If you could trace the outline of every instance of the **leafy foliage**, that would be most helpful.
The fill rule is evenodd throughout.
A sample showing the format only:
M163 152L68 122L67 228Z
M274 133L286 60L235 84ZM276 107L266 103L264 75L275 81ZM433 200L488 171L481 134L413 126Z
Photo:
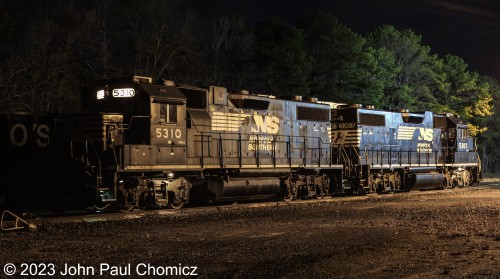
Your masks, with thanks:
M206 83L211 84L231 87L236 88L241 87L242 83L246 76L245 61L250 56L251 30L246 24L244 18L240 15L233 13L229 13L211 20L210 29L207 33L207 40L209 43L205 45L206 61Z
M377 97L368 96L362 93L373 94L381 93L374 91L364 91L374 86L370 82L370 73L369 69L374 66L374 60L371 52L365 52L363 48L365 40L360 36L354 33L348 28L331 15L324 12L316 12L302 19L298 22L298 27L302 30L305 35L305 45L312 64L312 70L309 79L309 83L312 89L312 94L327 100L333 100L345 102L357 97L366 100L377 99Z
M470 124L471 134L477 136L489 165L493 167L500 162L500 154L495 146L499 139L500 121L492 115L500 113L500 90L497 80L470 70L464 60L454 55L441 56L432 52L430 47L422 44L422 37L409 29L399 30L392 26L382 26L365 35L357 34L329 13L319 11L306 16L291 24L276 17L270 17L258 23L252 30L240 15L231 12L211 17L194 13L184 0L143 0L140 5L131 0L53 1L0 1L0 111L62 112L78 111L80 86L96 79L136 75L150 76L156 79L172 79L179 83L228 86L235 89L242 88L278 95L309 95L336 102L371 104L379 108L392 109L428 110L459 115Z
M310 92L307 80L310 74L310 61L304 49L304 38L302 32L296 28L286 23L278 17L270 17L257 25L254 32L255 37L253 46L255 54L254 59L260 73L260 77L264 82L265 87L270 93L278 95L288 95L292 94L301 95L306 95Z

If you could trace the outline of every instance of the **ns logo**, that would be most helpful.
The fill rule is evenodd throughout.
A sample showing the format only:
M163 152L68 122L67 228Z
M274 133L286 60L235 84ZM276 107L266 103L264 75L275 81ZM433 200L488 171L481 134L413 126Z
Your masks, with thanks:
M434 136L433 135L433 129L431 128L419 128L419 131L420 133L418 137L418 140L427 141L432 141Z
M277 134L279 131L279 118L275 116L264 116L256 114L252 116L253 122L255 123L255 127L252 127L251 130L252 133L257 133L261 132L262 133Z

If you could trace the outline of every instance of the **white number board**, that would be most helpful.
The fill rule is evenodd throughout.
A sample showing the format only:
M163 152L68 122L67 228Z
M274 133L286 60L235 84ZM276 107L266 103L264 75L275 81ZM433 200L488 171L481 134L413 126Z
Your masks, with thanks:
M113 97L134 97L135 95L135 90L132 88L123 88L119 89L115 89L112 91Z

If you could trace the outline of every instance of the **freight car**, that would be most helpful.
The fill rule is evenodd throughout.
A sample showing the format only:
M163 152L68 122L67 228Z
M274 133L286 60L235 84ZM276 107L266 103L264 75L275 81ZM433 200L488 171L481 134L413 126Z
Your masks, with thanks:
M0 113L0 145L2 149L2 155L0 159L0 176L2 181L0 185L0 209L7 208L13 210L25 211L32 208L53 209L57 210L78 208L95 201L96 192L91 186L80 183L83 179L82 172L79 164L71 159L65 134L66 117L62 115L25 113Z

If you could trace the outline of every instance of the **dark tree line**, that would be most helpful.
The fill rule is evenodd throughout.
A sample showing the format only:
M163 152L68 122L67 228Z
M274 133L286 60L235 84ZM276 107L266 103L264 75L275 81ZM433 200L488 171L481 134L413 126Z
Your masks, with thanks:
M136 75L150 76L156 79L170 79L179 83L203 85L222 85L230 88L277 95L296 95L315 96L327 101L370 104L380 108L395 109L428 110L458 114L469 122L473 135L478 136L487 166L494 168L500 158L495 142L500 138L499 130L500 122L493 115L499 108L500 88L496 79L482 75L469 69L465 61L457 56L432 53L431 48L422 44L421 37L410 30L399 30L391 26L382 26L367 34L357 34L329 13L318 12L307 15L291 24L277 17L269 17L251 28L239 14L229 13L217 17L198 13L189 8L189 2L180 0L146 0L139 2L130 0L54 1L0 1L0 111L73 112L79 110L79 95L81 86L97 79Z

